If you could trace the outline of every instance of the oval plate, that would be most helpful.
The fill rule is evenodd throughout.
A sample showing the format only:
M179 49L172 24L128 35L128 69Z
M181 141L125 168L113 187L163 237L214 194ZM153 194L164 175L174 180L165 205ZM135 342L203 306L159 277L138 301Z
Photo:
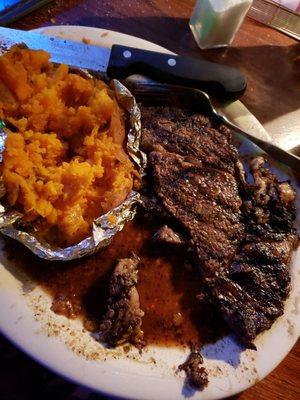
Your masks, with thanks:
M298 267L300 260L300 251L294 254L291 270L293 284L291 294L285 305L285 314L274 323L271 330L260 335L255 342L258 351L243 350L230 335L212 345L205 346L202 350L205 366L209 372L210 384L201 392L194 392L184 386L184 373L176 373L177 366L185 360L188 352L177 348L163 348L151 346L145 349L141 355L134 349L125 354L123 349L107 350L84 330L80 321L71 321L50 311L51 298L17 269L5 256L1 239L0 264L0 302L1 306L0 327L3 334L34 359L59 374L92 390L128 399L179 399L187 397L195 399L211 400L223 398L245 390L272 371L288 353L298 338L300 331L300 272ZM74 40L88 39L93 44L109 47L115 43L159 51L167 51L159 46L141 39L120 33L94 28L71 26L54 26L40 29L42 33ZM256 119L238 100L225 109L227 115L243 128L254 132L261 137L268 136L264 129ZM241 150L245 154L252 154L258 150L250 143L244 140ZM282 177L286 177L286 172L277 170ZM297 205L299 217L299 203Z

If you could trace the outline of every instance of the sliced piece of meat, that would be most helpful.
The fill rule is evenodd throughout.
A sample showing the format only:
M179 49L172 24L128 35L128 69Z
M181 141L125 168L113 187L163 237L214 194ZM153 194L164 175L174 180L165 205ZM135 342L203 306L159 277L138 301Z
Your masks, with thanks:
M185 161L183 157L169 153L151 152L149 158L153 176L155 193L166 209L181 225L189 235L196 250L199 267L203 275L211 275L223 268L227 267L234 255L241 236L243 232L243 226L240 222L240 210L241 200L239 196L237 183L232 175L228 173L195 165Z
M250 295L241 288L241 287L226 276L219 276L206 281L209 295L207 297L211 303L212 303L220 310L223 317L231 328L235 333L239 341L251 347L252 340L256 337L257 333L270 327L270 323L264 314L264 310L254 304Z
M210 302L218 307L227 323L236 334L240 341L251 347L251 343L259 333L271 327L276 318L283 314L284 308L284 301L288 296L290 289L290 277L287 264L280 262L275 254L273 258L269 255L267 259L262 245L254 246L252 250L257 250L250 259L247 249L243 248L239 251L234 261L230 270L226 273L205 280L206 286L209 294L206 297ZM285 249L287 245L290 246L288 251L289 256L297 241L296 235L291 234L286 243L282 244ZM281 246L281 242L277 244Z
M165 225L159 229L153 236L152 241L154 244L164 248L168 248L174 250L182 250L186 245L186 238L185 238L180 234L176 232L172 229L166 225Z
M219 124L215 124L208 118L200 114L194 114L187 110L182 110L178 108L160 107L142 107L142 122L143 130L141 147L144 151L149 152L163 148L167 151L187 157L192 162L196 164L201 164L232 173L234 173L238 157L237 150L230 144L231 134L229 129Z
M194 349L190 354L187 360L183 364L179 365L178 369L186 371L187 380L190 386L194 387L196 389L203 389L208 383L208 375L206 369L202 366L203 362L203 359L199 351Z
M243 207L244 220L247 224L247 231L249 234L254 233L254 235L264 237L269 237L276 240L276 234L288 234L293 228L296 216L295 200L296 194L294 190L288 181L280 182L277 180L275 175L271 173L269 169L265 167L265 161L262 157L258 157L252 161L251 168L254 180L254 185L249 187L248 196L245 200Z
M249 346L259 333L271 327L276 318L283 314L284 308L284 302L290 292L290 283L289 264L292 253L298 243L298 236L293 226L295 215L295 192L288 182L278 182L275 176L263 166L264 161L260 158L252 162L252 168L255 185L249 191L244 219L245 223L245 237L236 254L230 269L225 273L206 282L209 292L208 299L219 307L225 319L229 325L237 334L240 340Z
M136 287L138 280L138 270L139 258L136 256L119 260L116 266L110 281L110 296L108 302L107 311L100 325L100 339L110 346L115 346L127 341L131 342L137 346L141 346L143 342L143 333L141 329L142 319L144 313L140 308L139 296Z

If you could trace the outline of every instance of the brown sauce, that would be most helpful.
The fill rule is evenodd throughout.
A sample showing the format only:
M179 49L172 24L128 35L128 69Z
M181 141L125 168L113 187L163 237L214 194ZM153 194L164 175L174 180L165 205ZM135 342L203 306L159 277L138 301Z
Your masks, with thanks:
M184 256L176 254L161 256L151 244L151 238L158 227L148 222L136 220L128 223L120 233L116 235L111 245L100 251L95 255L71 262L52 262L39 259L21 245L11 240L7 241L6 250L9 256L13 258L18 267L24 271L38 284L44 288L53 298L52 310L57 313L63 314L70 318L82 318L85 327L90 330L97 330L101 317L105 311L108 294L108 284L116 259L130 256L134 252L140 256L141 261L140 265L138 291L140 295L141 307L145 313L142 326L147 344L168 345L191 345L191 343L201 343L214 341L223 335L226 330L215 310L197 300L196 296L199 292L200 283L194 271L190 268L185 267Z

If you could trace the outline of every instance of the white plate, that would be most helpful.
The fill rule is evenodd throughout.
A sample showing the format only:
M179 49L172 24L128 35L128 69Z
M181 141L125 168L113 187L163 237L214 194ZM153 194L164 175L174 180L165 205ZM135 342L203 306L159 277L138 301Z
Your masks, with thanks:
M205 346L203 351L205 366L209 370L210 383L203 392L191 392L184 388L184 373L175 374L176 367L185 360L187 352L176 348L159 348L152 346L144 351L141 357L135 349L126 354L120 349L107 351L84 329L79 321L71 321L50 311L51 299L35 283L30 281L17 270L1 250L0 255L0 302L1 306L0 325L1 332L29 355L57 373L94 390L116 396L132 399L179 399L187 397L208 400L224 398L244 390L271 372L288 353L298 338L300 331L300 273L297 267L300 260L300 252L294 255L291 268L293 287L289 298L286 303L284 315L275 322L272 329L260 335L255 342L257 346L257 352L250 350L242 351L241 347L236 344L231 337L227 337L212 345ZM115 43L155 50L164 51L161 47L137 38L115 32L92 28L66 26L42 28L43 33L77 40L90 39L92 43L108 47ZM228 115L245 129L254 130L262 136L266 136L264 129L240 102L235 102L227 110ZM245 142L244 151L253 153L254 147Z

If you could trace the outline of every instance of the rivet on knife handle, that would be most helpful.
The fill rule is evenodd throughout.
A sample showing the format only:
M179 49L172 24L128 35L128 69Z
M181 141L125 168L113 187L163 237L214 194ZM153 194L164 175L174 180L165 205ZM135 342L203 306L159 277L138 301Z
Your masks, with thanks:
M163 83L170 83L189 86L201 89L222 99L235 99L240 97L244 92L246 88L246 80L238 69L198 59L155 52L117 45L113 45L109 61L107 72L108 76L112 78L125 78L133 74L141 74Z

